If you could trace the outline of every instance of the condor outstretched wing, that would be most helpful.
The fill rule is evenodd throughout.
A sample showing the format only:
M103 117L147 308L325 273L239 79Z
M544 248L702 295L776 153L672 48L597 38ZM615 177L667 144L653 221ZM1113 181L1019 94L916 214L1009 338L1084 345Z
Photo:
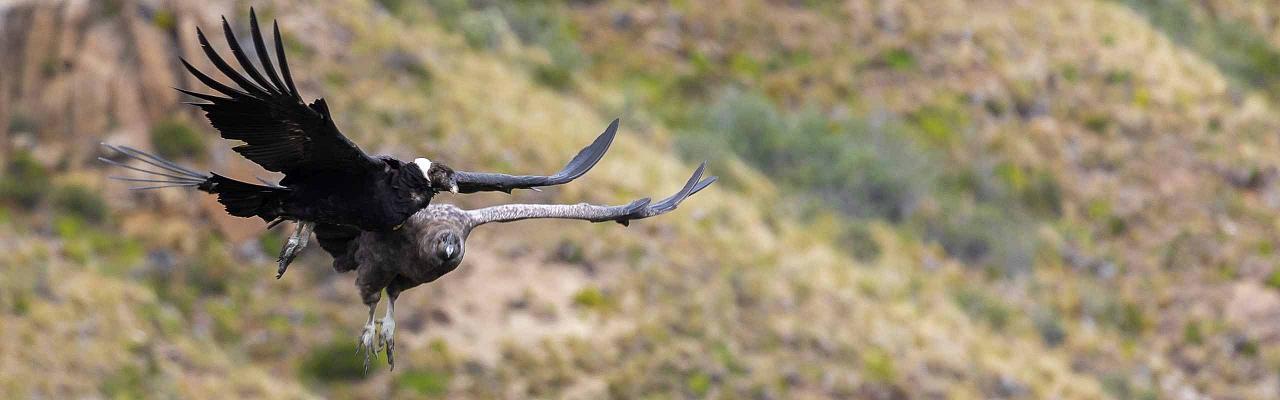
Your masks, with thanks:
M625 205L609 206L586 204L567 205L559 204L554 205L534 204L511 204L466 211L469 225L473 227L493 222L509 222L539 218L574 219L595 222L614 221L627 226L630 221L647 218L666 213L676 209L678 205L690 196L702 190L717 180L715 176L702 178L706 163L702 162L679 192L656 203L651 203L650 198L642 198Z
M195 78L223 96L213 95L178 89L182 92L206 101L206 103L192 103L205 111L207 117L223 138L244 141L233 150L268 170L285 173L287 182L289 177L338 170L350 172L354 169L381 170L384 162L368 156L342 134L333 123L325 101L319 98L309 105L304 104L291 77L278 26L273 23L276 57L280 66L279 75L271 61L254 13L251 8L250 18L252 39L259 62L263 65L262 71L253 65L241 47L225 18L222 22L225 38L236 60L246 73L247 77L234 69L213 49L203 32L197 29L198 38L204 52L219 71L236 84L238 88L223 84L198 70L183 58L182 63Z
M515 189L530 189L538 187L564 184L578 178L592 168L603 156L611 144L616 134L619 122L616 118L604 132L595 139L591 144L584 148L560 171L550 176L518 175L509 175L505 174L461 171L454 172L459 193L471 193L483 191L500 191L509 193Z

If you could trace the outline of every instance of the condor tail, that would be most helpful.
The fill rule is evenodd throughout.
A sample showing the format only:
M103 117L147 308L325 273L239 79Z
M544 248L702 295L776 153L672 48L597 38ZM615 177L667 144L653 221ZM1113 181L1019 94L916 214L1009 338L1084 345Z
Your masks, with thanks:
M103 146L131 160L143 163L136 166L98 156L99 161L115 166L147 174L147 178L112 176L108 177L115 180L138 183L129 190L147 190L174 187L189 187L218 196L218 201L224 205L229 214L240 217L259 217L268 222L275 221L280 218L281 203L290 189L262 181L263 185L247 183L222 176L215 173L204 173L184 167L164 158L126 146L117 146L103 143Z

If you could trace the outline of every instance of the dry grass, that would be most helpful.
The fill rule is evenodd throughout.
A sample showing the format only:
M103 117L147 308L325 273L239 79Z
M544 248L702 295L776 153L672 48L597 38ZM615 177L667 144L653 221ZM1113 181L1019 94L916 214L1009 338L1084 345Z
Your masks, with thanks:
M258 8L281 19L303 95L325 94L344 131L371 152L408 156L427 154L466 169L550 170L620 113L624 131L609 156L582 181L555 191L440 199L474 206L508 201L615 202L672 191L690 169L676 148L703 127L700 113L730 87L747 88L769 100L784 119L810 112L841 124L845 117L897 126L942 170L963 172L982 185L1022 194L1042 177L1056 183L1057 212L1038 213L1019 195L995 202L933 182L910 218L847 219L838 209L791 206L805 195L746 155L721 155L711 169L726 181L691 200L676 213L629 227L536 221L477 232L463 268L440 281L401 298L398 370L352 374L346 353L364 316L348 276L332 274L319 251L309 251L282 281L270 280L269 252L260 250L256 223L231 221L182 192L137 196L95 182L105 171L79 162L105 134L91 130L67 140L33 113L35 157L55 171L54 186L99 188L113 213L95 224L51 206L28 210L6 202L0 210L0 386L5 397L196 397L232 393L242 397L599 398L603 397L790 398L858 397L1033 398L1166 397L1188 393L1241 398L1272 398L1277 377L1275 256L1277 117L1268 95L1235 85L1210 58L1165 36L1134 9L1113 2L851 1L806 6L734 1L636 5L620 2L476 9L400 2L390 8L352 0L315 5L281 0ZM957 213L979 215L1004 206L1032 209L973 240L1026 240L1027 270L1005 274L959 255L925 223ZM179 25L180 43L193 44L191 24L212 27L218 12L240 23L244 13L225 3L209 9L178 9L161 24L137 19L142 33ZM223 143L210 141L206 165L251 176ZM1253 21L1273 9L1224 6L1221 17ZM876 252L859 260L844 249L851 238L874 241ZM147 129L118 128L113 137L145 144ZM90 56L103 71L124 61L107 56ZM100 107L142 116L146 107ZM165 105L150 123L180 109ZM126 13L100 18L140 19Z

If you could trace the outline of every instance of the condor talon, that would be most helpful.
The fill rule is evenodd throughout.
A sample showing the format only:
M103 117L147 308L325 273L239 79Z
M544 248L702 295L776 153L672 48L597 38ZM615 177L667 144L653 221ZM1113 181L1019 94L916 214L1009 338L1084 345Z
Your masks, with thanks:
M276 277L279 280L285 272L292 261L306 246L316 223L311 222L299 221L294 233L290 237L282 249L278 259L278 269Z
M369 309L369 316L368 321L358 339L357 352L364 352L364 372L367 373L371 360L378 351L377 347L378 335L377 328L375 324L374 316L376 307L376 301Z

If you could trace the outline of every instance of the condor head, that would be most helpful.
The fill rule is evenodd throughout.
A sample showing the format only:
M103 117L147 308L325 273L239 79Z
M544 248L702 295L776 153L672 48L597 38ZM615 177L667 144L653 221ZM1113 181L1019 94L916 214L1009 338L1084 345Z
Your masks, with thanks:
M443 163L433 162L425 158L417 158L410 164L405 166L409 175L415 178L421 178L421 182L414 178L414 186L421 190L430 190L432 193L445 192L457 193L458 189L454 170Z

